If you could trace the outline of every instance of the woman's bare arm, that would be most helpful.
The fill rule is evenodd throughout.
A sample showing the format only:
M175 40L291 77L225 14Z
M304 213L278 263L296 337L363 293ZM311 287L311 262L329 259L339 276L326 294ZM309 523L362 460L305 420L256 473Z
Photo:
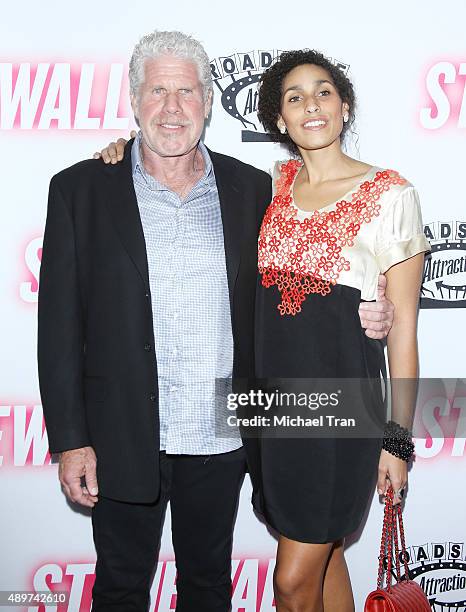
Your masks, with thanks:
M391 419L407 429L412 429L417 388L418 364L417 333L417 322L419 299L424 259L424 253L421 253L395 265L386 272L387 282L386 296L394 305L394 321L387 338L388 359L389 363L392 403ZM382 449L379 465L378 492L385 495L390 483L396 492L405 487L407 480L407 463ZM394 501L400 502L399 498Z

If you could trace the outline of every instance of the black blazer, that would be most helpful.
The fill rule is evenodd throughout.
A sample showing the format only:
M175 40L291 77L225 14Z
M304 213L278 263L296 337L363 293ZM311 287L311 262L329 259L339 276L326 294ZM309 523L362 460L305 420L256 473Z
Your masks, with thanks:
M38 356L40 388L51 453L91 445L97 453L97 472L100 494L124 501L153 502L159 493L159 430L157 372L146 249L132 177L131 158L131 141L125 149L124 161L116 165L105 165L101 160L85 160L59 173L51 179L41 267L39 297ZM210 152L219 193L223 226L234 345L234 376L251 378L254 374L254 307L257 272L257 236L264 211L271 198L271 180L267 174L228 156Z

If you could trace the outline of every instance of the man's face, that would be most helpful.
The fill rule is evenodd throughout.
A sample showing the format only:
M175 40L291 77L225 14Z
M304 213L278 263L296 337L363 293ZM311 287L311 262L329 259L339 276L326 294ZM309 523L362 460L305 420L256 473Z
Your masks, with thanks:
M138 120L145 143L153 152L162 157L182 156L190 152L198 143L211 107L211 91L205 101L196 64L189 60L177 58L169 55L146 60L144 67L145 79L136 95L130 98L134 114Z

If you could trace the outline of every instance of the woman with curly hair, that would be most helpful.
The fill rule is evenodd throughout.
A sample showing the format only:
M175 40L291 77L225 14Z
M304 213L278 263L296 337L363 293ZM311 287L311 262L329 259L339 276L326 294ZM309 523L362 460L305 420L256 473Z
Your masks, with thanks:
M257 372L260 379L378 379L385 366L382 342L368 338L361 329L357 312L360 300L371 301L377 298L377 277L381 271L387 278L386 296L395 304L395 321L387 339L391 380L417 378L417 314L424 254L430 247L424 236L417 193L412 185L395 171L385 170L349 157L342 150L342 140L354 120L355 98L353 87L346 75L322 54L311 50L285 52L263 75L259 93L258 116L269 133L288 147L294 156L274 166L274 196L264 218L259 237L259 284L257 300ZM344 539L359 527L372 492L378 465L378 492L383 495L392 484L399 504L407 479L407 461L414 450L409 433L413 410L413 388L396 389L392 407L392 419L385 429L383 441L379 438L265 438L245 441L254 485L254 505L279 535L274 585L277 611L348 612L354 609L350 580L343 553ZM382 393L375 390L371 396L373 412L383 416Z

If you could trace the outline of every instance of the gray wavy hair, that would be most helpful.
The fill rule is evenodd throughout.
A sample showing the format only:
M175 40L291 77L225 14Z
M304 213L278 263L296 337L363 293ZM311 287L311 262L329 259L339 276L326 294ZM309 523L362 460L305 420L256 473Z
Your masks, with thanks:
M200 42L190 36L178 31L155 31L142 37L134 49L129 66L130 93L136 97L144 78L144 64L147 59L152 59L164 55L172 55L178 58L189 60L196 64L203 90L204 100L207 99L208 92L213 90L213 85L209 59L205 50Z

